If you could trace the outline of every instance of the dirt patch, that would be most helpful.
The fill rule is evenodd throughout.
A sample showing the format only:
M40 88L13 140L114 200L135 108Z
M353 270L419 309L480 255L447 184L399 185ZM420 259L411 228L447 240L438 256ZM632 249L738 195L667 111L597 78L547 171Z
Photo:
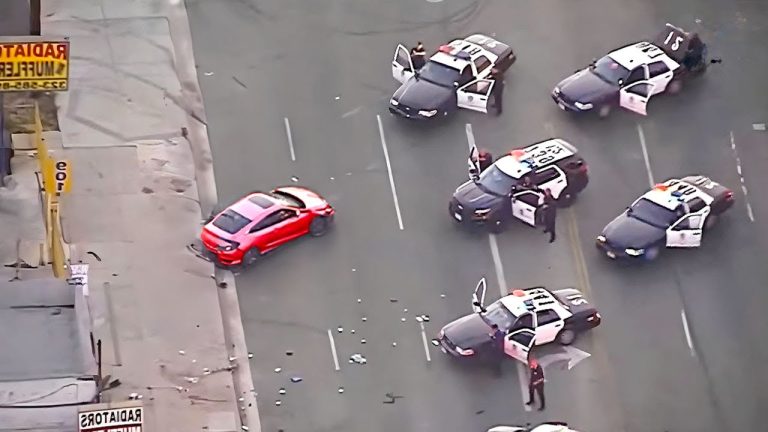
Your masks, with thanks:
M3 95L3 110L5 114L5 125L7 130L11 133L34 133L34 104L35 100L39 103L43 131L60 131L58 120L57 109L55 102L55 93L51 93L11 92Z

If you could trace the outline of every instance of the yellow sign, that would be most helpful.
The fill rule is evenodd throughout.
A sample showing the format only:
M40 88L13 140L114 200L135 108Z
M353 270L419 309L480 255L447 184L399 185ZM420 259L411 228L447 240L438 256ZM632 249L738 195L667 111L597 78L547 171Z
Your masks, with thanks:
M2 41L0 45L0 92L25 91L64 91L68 90L69 72L69 58L70 46L69 41L58 41L8 42Z
M58 195L70 192L71 188L71 168L69 160L54 160L49 158L43 161L43 172L44 188L47 193Z

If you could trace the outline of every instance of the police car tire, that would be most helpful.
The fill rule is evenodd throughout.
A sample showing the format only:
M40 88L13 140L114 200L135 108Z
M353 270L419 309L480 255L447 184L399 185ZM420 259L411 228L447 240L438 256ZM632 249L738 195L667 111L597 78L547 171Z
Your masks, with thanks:
M324 216L317 216L311 221L309 231L312 236L318 237L324 235L328 230L329 224L330 226L330 221L328 217Z
M243 259L243 263L245 266L249 266L255 263L261 257L261 253L256 247L249 249L246 253Z
M704 230L706 231L711 229L717 224L718 220L718 215L712 214L711 214L707 216L707 217L704 224Z
M577 334L574 330L565 328L559 332L557 336L557 340L559 344L564 345L571 345L576 340Z
M599 106L598 112L598 116L601 118L606 118L610 113L612 109L611 105L607 104L606 104Z
M674 79L669 83L668 90L671 94L676 94L680 92L682 88L682 82L679 80Z
M488 229L491 233L498 234L504 231L504 222L500 219L496 219L494 220L489 221L488 225Z

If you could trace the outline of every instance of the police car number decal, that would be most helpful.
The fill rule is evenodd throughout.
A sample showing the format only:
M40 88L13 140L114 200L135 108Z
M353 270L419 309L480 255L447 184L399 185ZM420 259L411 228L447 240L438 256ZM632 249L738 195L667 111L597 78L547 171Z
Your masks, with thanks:
M546 165L573 155L571 151L559 143L557 142L551 141L549 142L537 144L526 149L526 159L532 159L534 164L538 166Z

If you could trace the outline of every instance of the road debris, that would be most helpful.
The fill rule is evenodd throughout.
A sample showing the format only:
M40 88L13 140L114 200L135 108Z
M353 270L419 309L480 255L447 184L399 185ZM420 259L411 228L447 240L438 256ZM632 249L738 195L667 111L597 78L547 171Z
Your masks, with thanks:
M756 123L752 125L754 131L765 131L766 129L766 124L764 123Z
M351 329L350 332L351 334L355 334L355 330L353 329Z
M393 347L396 347L397 345L396 341L395 343L394 341L392 344Z
M342 333L344 329L342 328L344 327L339 326L337 329L338 333Z
M282 368L278 367L274 369L275 374L276 373L280 373L282 370Z
M362 317L362 321L365 322L367 321L367 317Z
M250 359L254 357L254 354L249 352L248 354L248 358Z
M214 72L205 72L204 75L207 76L213 76L214 74Z
M419 317L425 322L429 322L430 320L430 316L425 314L424 314Z
M407 320L407 318L403 317L401 318L401 322L406 322Z
M362 344L366 344L367 340L364 338L360 340L361 345Z
M438 339L432 339L431 341L432 345L436 346L440 346L440 343Z
M294 352L289 350L285 352L286 356L293 356L294 354Z
M392 303L397 303L398 301L399 300L395 298L391 298L388 300Z
M179 349L178 354L183 356L187 354L186 353L184 350L180 350Z
M299 180L300 179L296 176L292 176L291 179L294 182L298 182Z
M405 397L403 396L395 395L392 393L386 393L385 396L388 399L384 401L381 403L388 404L394 404L397 399L400 399Z
M362 299L358 298L357 301L358 304L362 302Z
M129 395L129 400L141 400L143 397L143 395L134 392Z
M195 377L184 377L186 381L190 383L195 384L199 382L199 378Z
M350 356L350 361L362 365L367 364L367 359L361 354L357 353Z
M440 297L440 298L445 299L446 297L446 295L445 294L441 294Z
M343 387L339 387L338 389L338 393L344 393L344 389Z
M406 307L404 310L403 308L403 313L408 313L408 309Z
M289 380L293 383L298 383L303 381L303 378L296 376L294 377L293 377Z
M235 356L229 356L228 359L230 363L235 361L238 358Z
M281 395L285 395L286 393L286 389L284 388L280 388L278 392Z
M276 400L275 403L276 406L281 406L282 402L281 400Z

